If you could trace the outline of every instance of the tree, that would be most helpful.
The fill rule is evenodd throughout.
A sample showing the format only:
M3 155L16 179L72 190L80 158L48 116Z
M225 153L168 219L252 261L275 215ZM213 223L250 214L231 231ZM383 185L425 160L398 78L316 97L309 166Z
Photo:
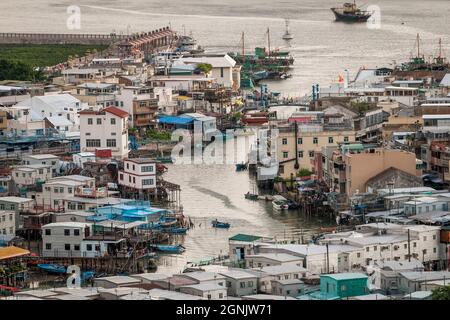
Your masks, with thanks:
M432 290L432 300L450 300L450 285L448 285L448 286L435 289L436 290Z
M0 62L0 80L8 80L31 81L36 81L41 80L44 78L41 70L36 68L36 69L29 65L22 62L14 61L10 61L2 59Z
M197 69L204 73L204 74L208 74L212 69L212 65L211 64L201 63L197 65Z
M313 175L311 174L313 173L309 170L305 168L300 169L297 173L297 177L305 177Z

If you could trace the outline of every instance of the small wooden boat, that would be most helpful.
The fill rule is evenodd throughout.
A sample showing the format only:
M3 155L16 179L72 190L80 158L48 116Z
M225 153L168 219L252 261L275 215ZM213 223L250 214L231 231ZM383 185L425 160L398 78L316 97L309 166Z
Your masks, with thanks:
M245 195L245 198L251 200L255 201L258 200L258 196L257 194L253 194L249 192L248 191Z
M181 245L149 245L149 248L151 248L155 250L160 252L167 253L179 254L185 251L185 248Z
M319 228L320 232L335 232L337 229L337 227L321 227Z
M187 232L187 228L179 227L174 227L170 228L166 228L161 231L171 234L186 234Z
M221 228L226 229L230 228L230 224L225 222L221 222L216 219L217 220L212 221L212 226L215 228Z
M67 269L64 266L55 264L38 264L37 267L42 270L50 273L65 274Z

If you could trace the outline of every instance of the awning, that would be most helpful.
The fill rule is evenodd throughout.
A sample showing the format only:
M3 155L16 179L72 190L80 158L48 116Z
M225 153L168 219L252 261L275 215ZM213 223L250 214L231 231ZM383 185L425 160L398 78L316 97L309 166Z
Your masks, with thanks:
M10 247L0 248L0 260L2 260L9 259L26 255L30 254L30 251L18 247L12 246L8 246Z

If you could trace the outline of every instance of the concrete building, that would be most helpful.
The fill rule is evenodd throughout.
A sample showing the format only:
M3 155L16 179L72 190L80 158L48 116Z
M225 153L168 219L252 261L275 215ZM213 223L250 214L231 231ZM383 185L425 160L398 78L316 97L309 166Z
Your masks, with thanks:
M156 165L155 161L151 159L139 158L134 158L130 159L124 159L124 169L119 171L118 184L130 188L139 190L156 189Z
M128 154L129 150L128 141L128 113L116 107L108 107L99 111L85 110L80 112L80 124L81 128L80 133L80 146L81 152L95 152L96 149L105 148L110 150L113 157L121 159L125 158Z
M8 211L2 210L0 212L0 235L9 236L13 236L13 238L16 234L16 213L12 211Z
M199 284L184 286L180 287L180 292L201 297L208 300L223 300L227 298L227 287L212 283L201 283Z
M22 163L25 165L40 165L51 166L51 171L53 175L60 173L60 160L58 156L50 154L35 154L33 155L24 155L22 159Z
M271 286L272 294L281 296L285 296L296 297L302 294L303 290L303 283L301 280L297 279L290 279L288 280L272 280L271 282Z
M245 295L249 295L256 294L257 292L258 279L257 276L244 270L234 269L230 269L230 270L219 273L224 276L226 284L228 296L240 297Z
M292 264L303 265L303 259L299 257L290 254L282 253L262 253L254 255L246 255L246 262L247 268L257 268L280 265L288 264Z
M23 165L14 167L11 174L16 185L18 187L32 186L39 182L44 182L52 178L53 172L52 174L52 169L51 165L37 164L31 164L29 165Z
M342 130L325 131L322 125L299 125L297 136L295 130L292 126L284 127L279 127L279 134L277 140L277 160L279 163L279 176L285 178L289 178L294 175L301 169L313 170L313 166L312 162L316 152L320 152L322 147L327 146L336 146L340 143L351 143L355 142L356 134L353 130ZM298 169L294 168L298 163Z
M73 164L74 163L80 168L84 168L84 163L87 162L94 162L96 161L96 157L95 153L91 152L79 152L81 153L77 153L72 156L73 160Z

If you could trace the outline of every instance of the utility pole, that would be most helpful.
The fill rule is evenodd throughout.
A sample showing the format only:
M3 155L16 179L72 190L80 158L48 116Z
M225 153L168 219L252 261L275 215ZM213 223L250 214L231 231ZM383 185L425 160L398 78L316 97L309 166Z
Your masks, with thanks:
M408 229L408 259L409 263L411 261L411 257L410 244L410 229Z
M329 245L327 241L326 246L326 255L327 269L327 273L329 273Z

